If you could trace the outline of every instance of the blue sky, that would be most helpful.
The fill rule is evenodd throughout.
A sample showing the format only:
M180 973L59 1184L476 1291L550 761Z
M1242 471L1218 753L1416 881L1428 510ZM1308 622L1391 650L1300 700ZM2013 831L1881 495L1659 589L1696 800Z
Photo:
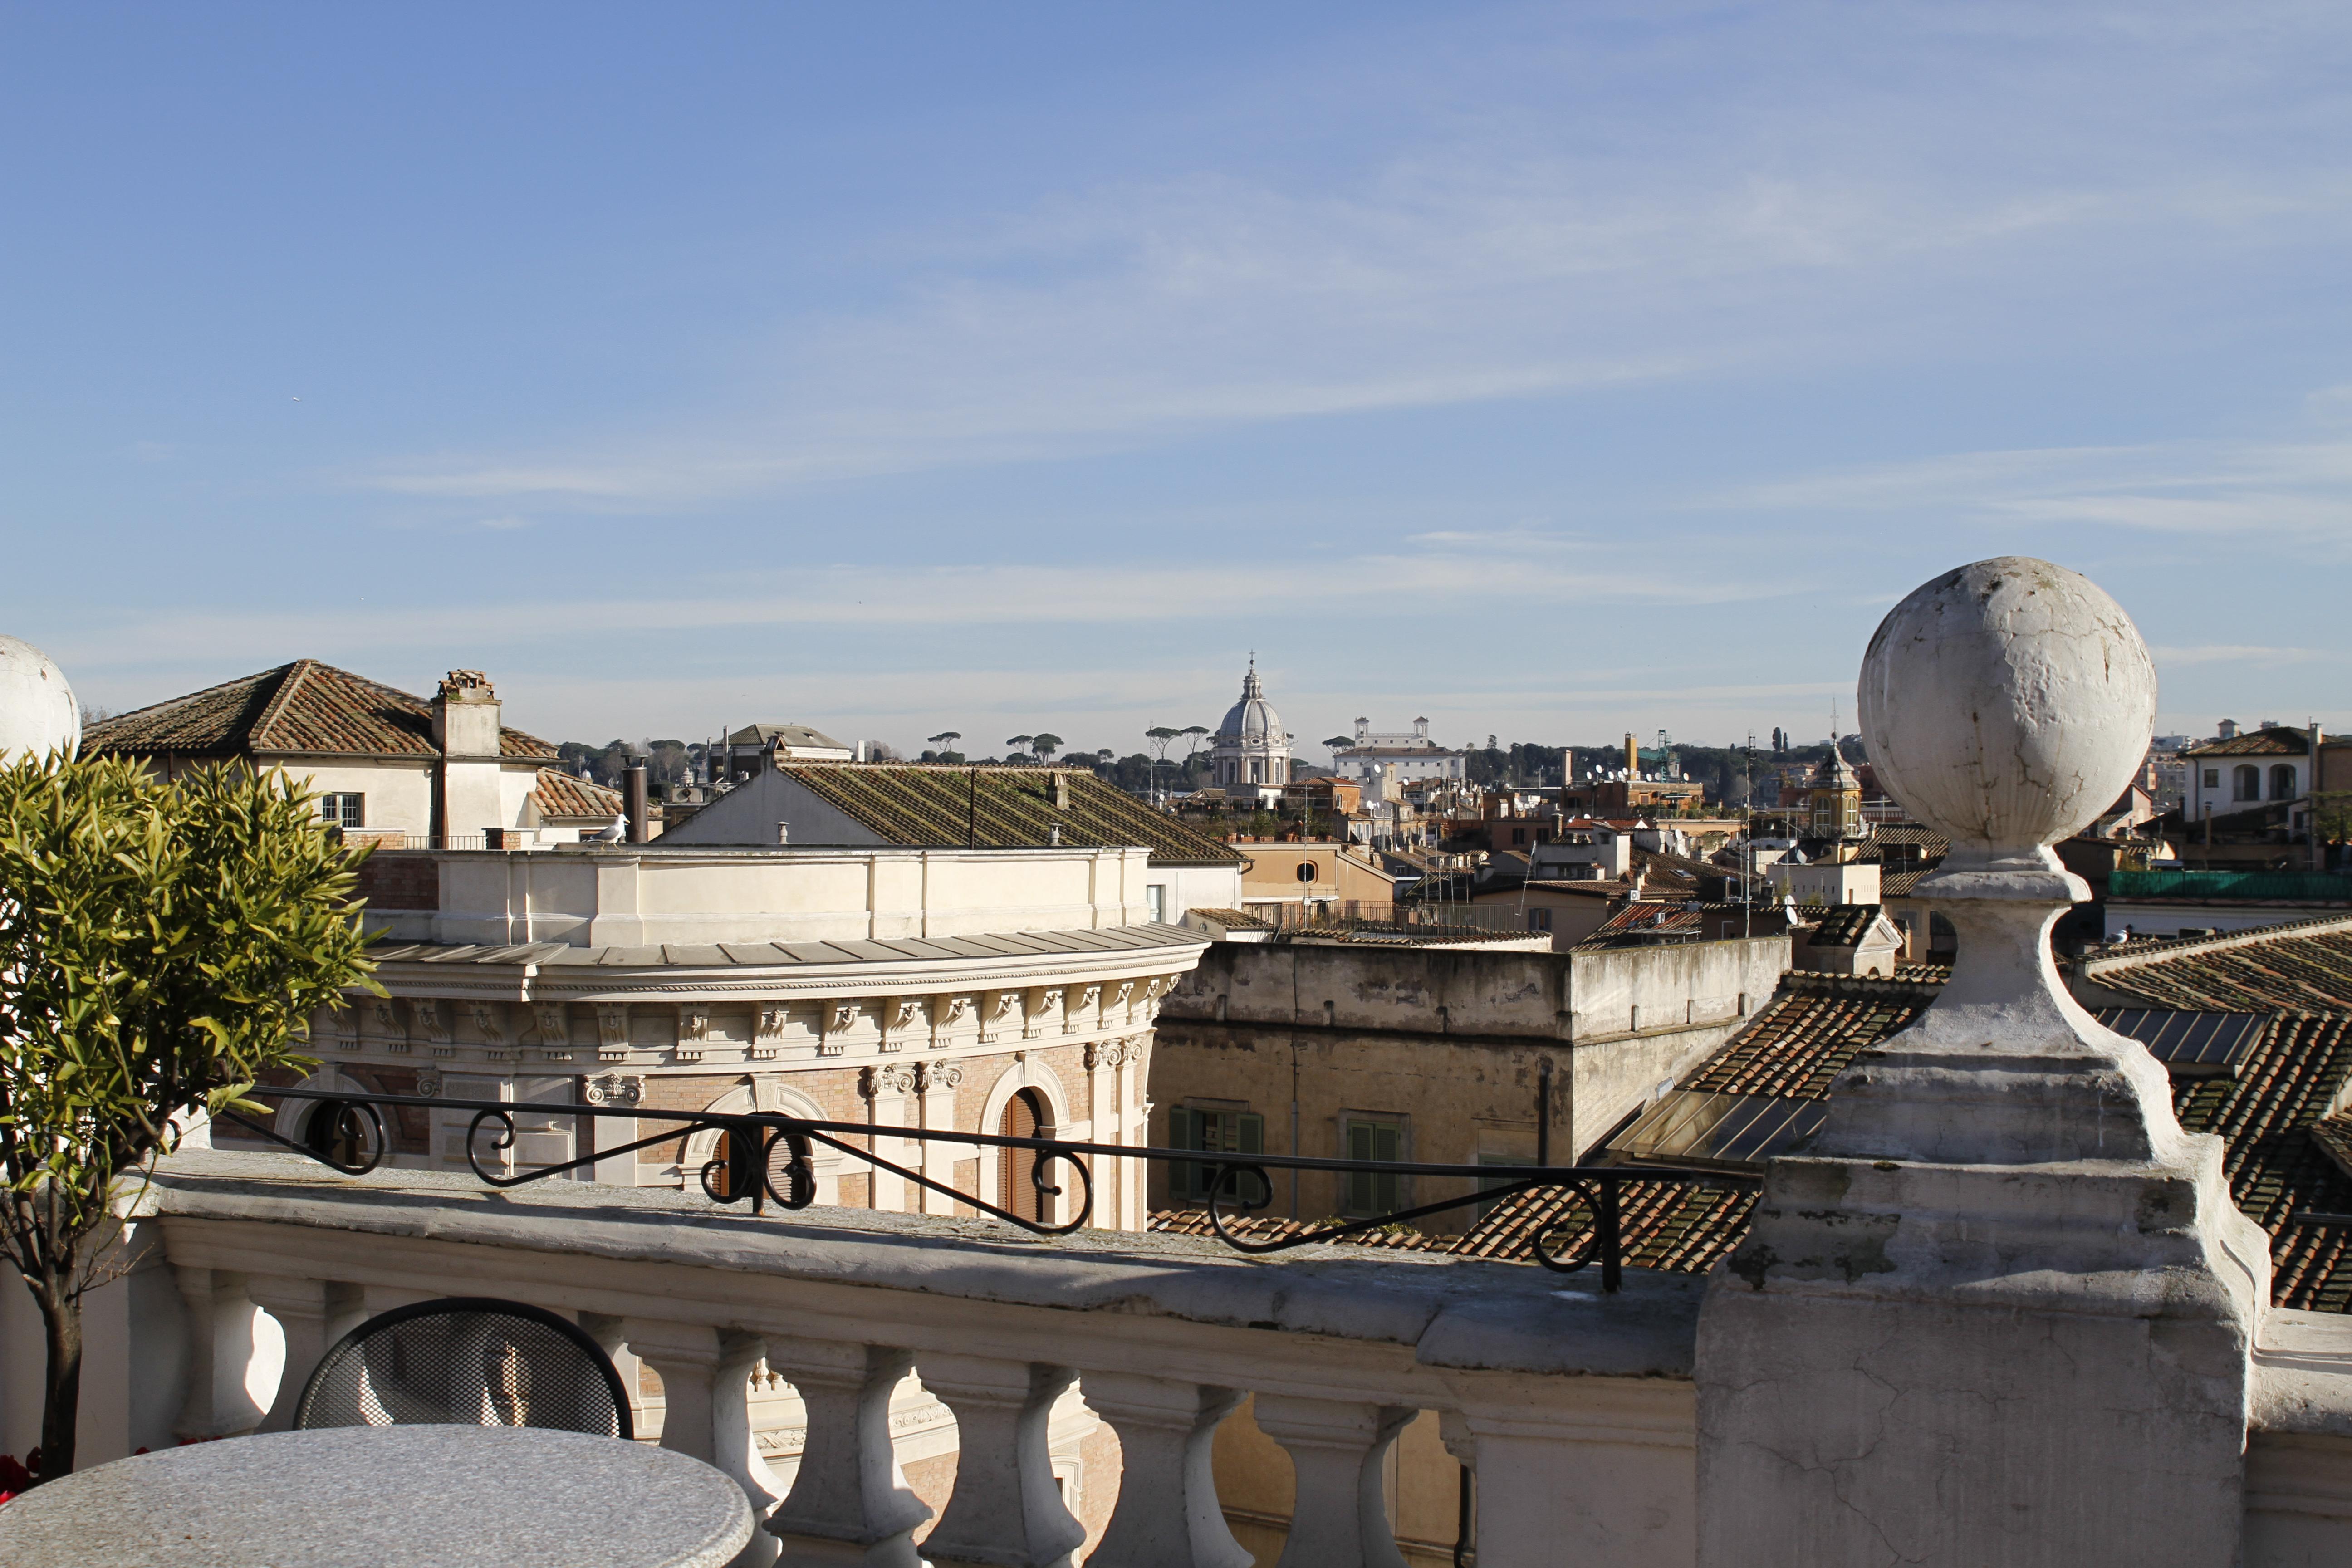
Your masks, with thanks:
M2352 488L2352 13L2339 5L1376 5L0 6L0 627L52 651L88 701L122 709L308 654L421 691L447 667L491 670L515 723L562 739L689 735L763 718L908 744L946 728L989 743L1036 729L1129 752L1150 724L1215 723L1253 647L1285 721L1303 740L1428 713L1445 741L1822 733L1885 606L1940 569L2000 552L2042 554L2088 573L2126 605L2158 653L2165 726L2203 733L2220 717L2352 725L2344 681Z

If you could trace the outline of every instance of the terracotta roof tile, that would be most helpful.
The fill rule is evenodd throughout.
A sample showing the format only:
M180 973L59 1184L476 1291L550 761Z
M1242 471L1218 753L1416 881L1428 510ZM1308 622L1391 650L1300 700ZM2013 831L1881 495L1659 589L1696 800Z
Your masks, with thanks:
M2126 951L2082 961L2077 971L2104 989L2144 999L2148 1005L2200 1011L2315 1012L2352 1011L2352 931L2340 916L2325 921L2284 926L2249 942L2247 933L2128 945Z
M560 820L575 819L610 820L623 813L623 796L617 792L556 769L541 769L530 797L542 817Z
M425 700L316 660L303 659L98 722L84 734L85 754L170 754L217 758L282 755L344 755L431 758L441 754L432 737L431 710ZM556 757L554 746L517 730L501 729L501 755L520 759Z
M2226 741L2211 741L2189 747L2179 754L2185 758L2251 755L2307 755L2310 739L2305 731L2284 728L2268 728L2241 734Z

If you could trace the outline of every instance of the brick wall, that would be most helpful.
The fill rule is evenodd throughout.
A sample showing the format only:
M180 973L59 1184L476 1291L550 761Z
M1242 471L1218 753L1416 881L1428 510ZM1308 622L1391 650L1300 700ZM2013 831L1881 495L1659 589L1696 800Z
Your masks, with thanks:
M438 909L438 862L430 853L379 850L359 867L357 893L372 910L431 910Z

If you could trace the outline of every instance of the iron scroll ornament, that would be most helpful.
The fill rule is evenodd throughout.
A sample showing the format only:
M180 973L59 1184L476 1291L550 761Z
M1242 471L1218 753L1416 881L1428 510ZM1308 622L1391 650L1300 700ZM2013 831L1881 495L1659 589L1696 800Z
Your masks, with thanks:
M756 1215L771 1202L788 1211L810 1208L816 1197L815 1151L821 1146L1040 1237L1066 1237L1088 1224L1096 1199L1089 1155L1209 1170L1207 1217L1213 1236L1235 1251L1257 1256L1326 1242L1539 1188L1575 1193L1592 1219L1591 1237L1571 1254L1553 1244L1568 1220L1539 1226L1527 1240L1532 1260L1558 1273L1575 1273L1598 1261L1604 1292L1618 1290L1623 1271L1620 1188L1625 1181L1750 1187L1760 1178L1748 1173L1643 1166L1540 1167L1497 1184L1495 1167L1255 1154L1240 1161L1209 1152L802 1119L777 1112L707 1113L577 1104L505 1102L257 1086L252 1093L316 1102L300 1137L289 1138L232 1111L221 1118L346 1175L365 1176L380 1167L391 1147L383 1110L407 1108L469 1112L465 1152L469 1169L487 1185L505 1190L569 1174L599 1163L710 1131L720 1135L718 1151L694 1173L705 1195L719 1205L749 1201ZM1240 1235L1228 1221L1260 1213L1270 1205L1276 1169L1471 1180L1475 1185L1463 1195L1273 1237ZM1041 1201L1066 1195L1065 1163L1076 1173L1079 1192L1059 1222L1028 1218L888 1158L872 1145L885 1139L1029 1151L1037 1155L1027 1176ZM580 1119L615 1117L667 1122L665 1131L562 1162L508 1172L504 1157L517 1145L519 1114Z

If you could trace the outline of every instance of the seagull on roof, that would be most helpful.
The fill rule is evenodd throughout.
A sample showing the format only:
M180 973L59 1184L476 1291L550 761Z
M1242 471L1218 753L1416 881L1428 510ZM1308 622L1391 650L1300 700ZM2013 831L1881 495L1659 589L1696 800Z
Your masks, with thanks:
M629 819L625 812L610 825L593 835L593 840L597 842L611 843L621 841Z

